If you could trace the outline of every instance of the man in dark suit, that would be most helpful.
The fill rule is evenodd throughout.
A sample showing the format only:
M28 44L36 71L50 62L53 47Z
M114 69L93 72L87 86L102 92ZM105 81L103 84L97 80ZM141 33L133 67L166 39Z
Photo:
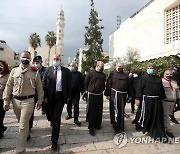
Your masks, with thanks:
M57 54L56 53L53 57L53 66L50 66L46 71L43 78L44 99L44 103L48 103L50 108L49 107L50 110L52 126L52 135L51 139L52 143L52 147L51 147L53 151L57 151L57 143L59 136L61 120L61 116L65 102L66 104L69 99L71 94L71 72L66 68L60 65L60 56Z

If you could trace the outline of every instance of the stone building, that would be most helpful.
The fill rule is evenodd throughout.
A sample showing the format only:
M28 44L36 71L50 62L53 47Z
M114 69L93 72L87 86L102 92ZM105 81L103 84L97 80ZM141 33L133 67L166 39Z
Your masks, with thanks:
M52 63L52 56L56 53L61 55L61 63L64 64L64 46L63 42L64 38L64 29L65 25L64 20L64 12L61 8L61 10L58 14L56 25L56 45L51 48L50 53L50 66ZM37 50L34 53L34 49L31 47L29 47L29 51L31 52L32 57L39 55L43 56L42 57L44 66L47 66L48 62L48 61L49 46L48 45L44 45L35 49Z
M143 8L136 12L124 22L123 22L121 26L110 35L109 40L110 45L109 49L109 53L110 59L122 58L125 55L128 48L139 50L140 54L140 60L144 60L177 54L180 53L180 0L150 0Z
M82 72L82 61L84 60L85 62L86 58L84 52L85 52L89 49L83 49L82 48L78 49L78 51L76 53L75 61L76 61L78 67L78 71ZM102 52L103 56L105 57L109 56L108 53L109 52Z
M0 41L0 60L3 60L4 61L9 65L13 67L17 64L15 63L18 63L18 61L15 61L16 53L10 48L6 42L7 41L1 40Z

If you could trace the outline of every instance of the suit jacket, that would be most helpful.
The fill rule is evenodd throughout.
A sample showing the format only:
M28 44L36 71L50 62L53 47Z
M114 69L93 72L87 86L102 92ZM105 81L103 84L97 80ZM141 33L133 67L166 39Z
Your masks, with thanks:
M47 69L45 73L42 81L43 83L44 94L44 98L48 98L48 102L50 105L50 107L52 103L53 105L53 97L56 90L54 85L55 85L54 74L54 68L55 67L51 66L48 68ZM65 68L66 67L61 66L62 76L62 87L64 103L67 103L67 98L70 98L71 94L71 71L70 73L69 69Z

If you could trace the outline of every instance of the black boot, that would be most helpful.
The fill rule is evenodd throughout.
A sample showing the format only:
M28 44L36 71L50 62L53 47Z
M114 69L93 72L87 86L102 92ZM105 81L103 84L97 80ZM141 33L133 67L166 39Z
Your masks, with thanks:
M180 124L179 123L175 118L173 113L172 115L169 115L171 121L176 124Z
M4 133L4 131L2 132L0 132L0 139L3 137Z

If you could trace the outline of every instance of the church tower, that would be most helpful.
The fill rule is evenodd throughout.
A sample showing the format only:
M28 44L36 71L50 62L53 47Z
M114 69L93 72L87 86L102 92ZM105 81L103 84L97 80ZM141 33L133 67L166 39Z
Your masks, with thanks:
M61 55L61 63L64 64L64 46L63 42L64 38L64 29L65 25L64 20L64 12L61 8L61 10L58 15L56 26L57 26L57 29L56 38L57 36L56 41L56 53Z

